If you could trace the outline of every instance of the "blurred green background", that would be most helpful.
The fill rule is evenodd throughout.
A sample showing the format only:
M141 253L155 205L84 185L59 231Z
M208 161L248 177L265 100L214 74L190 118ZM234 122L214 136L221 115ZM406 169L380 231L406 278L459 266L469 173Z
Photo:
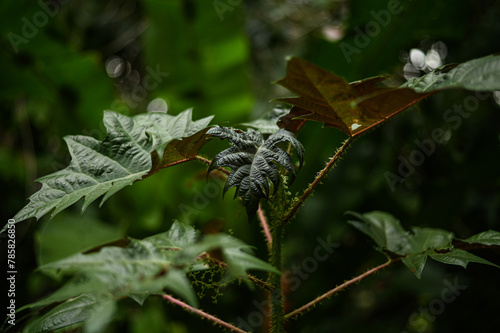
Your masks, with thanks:
M78 0L72 1L2 1L0 65L2 76L0 83L1 134L0 167L3 224L25 205L27 197L38 189L34 179L65 167L70 158L62 138L66 135L89 135L102 140L106 134L102 122L103 110L109 109L132 115L163 107L174 115L193 106L195 119L215 114L213 123L237 125L269 113L275 105L271 100L292 94L271 83L284 76L287 55L301 56L352 81L376 75L395 74L403 81L446 63L463 62L500 51L500 2L492 0L437 1L311 0L118 0L114 1ZM488 229L500 230L500 93L491 94L455 129L442 119L445 112L475 93L460 91L436 94L356 141L342 161L288 227L284 250L291 277L299 277L300 287L287 293L287 305L290 311L351 277L383 262L385 258L373 250L368 240L346 223L345 211L387 210L400 219L405 227L414 225L452 230L460 239ZM166 230L175 217L201 228L213 221L224 221L224 230L255 246L257 255L265 260L267 252L258 224L248 224L244 210L229 194L223 201L220 182L205 183L205 166L196 163L169 168L114 195L100 208L94 203L82 217L78 204L53 218L17 224L17 306L36 301L59 286L59 282L34 271L37 266L124 236L141 238ZM497 330L500 269L472 264L466 269L429 262L420 281L402 266L393 267L353 287L289 324L288 332L442 332L475 331L492 332ZM129 300L121 301L119 314L108 332L217 332L221 330L159 299L151 298L141 307ZM213 305L213 291L207 290L201 301L202 307L228 321L253 325L255 333L261 331L258 303L265 297L242 286L229 286ZM298 137L306 147L306 163L290 190L299 193L346 137L336 129L322 129L319 123L307 123ZM447 131L448 141L437 148L411 175L391 189L386 179L387 172L398 173L399 157L407 158L418 147L414 141L431 137L432 130L439 127ZM318 245L318 237L341 244L332 254L309 273L298 275L292 267L303 267ZM434 308L449 280L468 287L442 309ZM210 159L228 143L212 141L201 152ZM500 250L477 253L500 265ZM421 317L426 308L435 315Z

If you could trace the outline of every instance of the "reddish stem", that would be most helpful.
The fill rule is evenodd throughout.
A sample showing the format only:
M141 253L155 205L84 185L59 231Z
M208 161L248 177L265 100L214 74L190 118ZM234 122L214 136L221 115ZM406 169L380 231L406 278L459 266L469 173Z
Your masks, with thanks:
M285 320L291 319L299 314L312 307L313 307L322 301L330 297L336 293L344 289L353 284L358 282L367 277L388 266L394 262L396 262L392 260L390 260L383 264L373 268L362 274L352 279L347 281L331 290L313 300L299 308L285 315Z
M207 313L199 309L193 307L167 294L163 294L162 297L166 300L174 304L179 306L188 311L194 313L215 323L221 326L234 332L243 333L250 333L243 330L214 316Z
M266 217L262 208L260 204L259 205L257 212L258 217L264 233L266 237L269 249L270 247L271 249L273 240L272 237Z

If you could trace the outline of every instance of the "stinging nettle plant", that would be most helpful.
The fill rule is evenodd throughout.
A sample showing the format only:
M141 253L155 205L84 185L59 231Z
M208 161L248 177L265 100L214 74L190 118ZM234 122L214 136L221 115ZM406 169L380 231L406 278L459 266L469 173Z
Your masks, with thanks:
M149 297L159 297L230 331L241 332L245 330L199 309L190 274L196 272L213 270L222 272L220 284L244 281L248 284L268 291L270 308L270 332L284 332L285 324L338 292L388 266L402 261L419 279L428 258L447 264L466 266L471 262L498 266L466 250L476 246L489 247L500 246L500 232L491 230L459 240L451 232L439 229L414 227L406 231L397 219L389 213L375 211L362 214L349 211L351 225L372 239L377 249L386 256L387 262L349 280L294 310L285 309L281 273L284 269L282 246L285 236L284 230L323 179L356 138L424 98L446 89L457 88L480 91L500 90L500 56L496 55L473 60L459 65L448 65L397 87L384 85L388 77L375 77L351 83L340 77L299 58L288 59L286 77L276 82L299 96L278 100L292 106L290 110L281 110L280 117L270 121L260 120L246 124L248 131L218 126L210 127L211 116L193 122L191 109L176 116L155 112L129 117L110 111L103 113L107 136L102 142L86 136L65 137L72 160L67 168L38 179L42 187L14 217L16 223L34 217L38 219L50 213L52 217L84 197L82 212L94 201L102 197L101 205L114 193L165 168L191 161L198 161L208 165L207 173L217 172L227 177L223 193L235 187L235 197L240 197L251 222L257 214L265 235L269 251L268 260L255 257L250 246L232 236L222 233L203 235L193 227L175 220L168 231L142 239L128 238L40 266L40 271L69 277L62 287L42 300L24 306L17 311L31 310L33 317L24 327L24 332L49 332L67 327L81 327L86 332L101 332L115 317L117 302L127 297L141 304ZM324 126L338 128L348 137L300 195L293 196L287 189L289 177L293 181L296 171L304 162L305 149L296 137L306 121L322 122ZM230 147L216 155L211 161L198 154L208 140L215 137L229 140ZM268 278L262 280L249 273L252 269L267 272ZM300 162L295 166L292 152ZM267 217L262 206L272 213Z

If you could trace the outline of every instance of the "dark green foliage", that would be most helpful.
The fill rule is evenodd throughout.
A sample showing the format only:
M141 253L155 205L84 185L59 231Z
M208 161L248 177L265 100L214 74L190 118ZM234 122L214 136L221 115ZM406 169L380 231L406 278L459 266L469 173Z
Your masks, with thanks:
M379 76L389 73L402 77L411 61L410 50L418 50L427 58L439 51L441 64L483 61L485 55L498 52L500 1L389 1L385 0L309 1L112 1L50 1L4 1L0 7L5 14L0 25L4 41L0 57L3 76L0 98L2 111L0 167L3 188L2 217L13 217L39 187L33 180L67 167L71 158L61 137L77 134L102 141L107 131L101 124L102 110L111 109L129 117L146 112L152 99L162 97L173 115L193 106L199 119L215 114L217 123L248 126L270 135L279 128L267 118L247 124L272 108L267 102L285 95L282 87L268 84L283 76L286 55L294 54L351 82L351 87L375 87ZM284 279L290 288L284 290L288 310L299 306L346 279L356 276L382 259L378 252L366 250L366 238L344 222L344 210L364 211L379 210L390 212L403 221L405 228L391 230L415 235L407 239L416 254L383 253L400 258L416 270L426 265L420 281L398 262L286 325L286 332L447 332L476 331L479 324L488 332L496 332L499 269L484 265L468 265L467 271L434 260L467 265L471 252L498 264L500 208L498 142L498 93L478 93L453 89L418 103L419 110L408 110L389 121L377 116L392 116L391 110L366 114L361 123L343 112L351 106L331 100L334 110L345 115L338 123L329 110L312 115L293 108L285 128L295 133L301 128L300 139L308 151L308 160L290 191L294 193L307 186L345 136L363 132L373 124L386 124L357 140L341 163L324 179L291 224L287 224L283 250ZM49 215L75 198L67 195L37 223L16 223L16 307L42 299L47 304L17 313L15 327L4 322L0 332L60 331L153 333L166 332L218 332L222 330L155 295L139 305L128 299L100 298L90 292L79 296L70 271L65 285L53 294L60 283L51 279L54 270L36 269L74 258L75 253L94 256L88 249L129 235L141 244L157 233L160 241L172 220L185 213L178 208L186 203L194 228L204 228L216 216L227 231L256 246L255 258L239 248L218 247L214 252L224 259L224 252L238 251L232 261L266 258L267 252L258 226L245 224L238 203L221 200L218 184L204 182L204 166L192 163L155 172L197 157L198 150L206 141L206 128L190 136L174 140L163 149L154 150L144 161L153 165L143 177L153 176L121 190L101 207L90 205L82 216L83 197L49 221ZM223 266L194 272L198 276L217 270L216 278L210 281L223 294L214 305L204 298L199 301L203 309L252 332L266 331L254 319L269 323L263 292L253 293L229 282L217 283L224 272L246 276L244 267L232 265L226 255ZM408 84L416 94L433 94L440 88L479 88L499 82L494 66L476 74L474 81L459 79L453 65L433 72L426 60ZM399 173L400 158L409 159L433 138L433 131L445 131L446 140L425 151L425 161L409 171L395 187L388 188L384 173ZM446 277L469 286L455 302L431 317ZM309 273L312 255L316 256L317 238L343 244ZM389 98L370 96L360 106L396 106L405 97L388 93ZM189 232L194 243L231 241L227 237ZM187 264L198 249L186 243L171 246L192 249L176 259L175 265ZM381 218L381 229L373 235L383 241L392 218ZM397 252L409 250L395 237L386 236ZM325 119L345 132L319 129ZM186 295L167 287L163 291L187 301ZM107 61L120 59L120 66L110 73ZM92 292L107 291L110 286L96 283ZM202 154L210 158L219 153L207 146ZM126 253L126 244L114 244L113 248ZM36 316L26 327L27 311ZM294 117L317 118L320 123ZM190 281L198 295L203 291ZM414 316L424 308L427 314ZM449 251L450 236L454 254Z
M262 133L249 128L247 132L230 128L220 127L213 127L206 133L230 141L231 147L216 155L208 169L208 173L218 167L228 167L232 169L224 188L224 195L231 187L236 187L235 197L241 197L243 204L246 208L249 221L253 219L258 208L260 199L269 197L272 188L275 192L281 180L278 164L292 174L292 182L295 175L292 157L284 150L276 145L285 142L290 143L296 151L301 168L304 158L304 148L291 132L281 129L264 140Z
M412 227L410 231L406 231L395 217L390 214L383 212L375 211L362 214L351 212L349 214L355 216L360 221L349 221L349 223L367 235L375 241L377 250L390 255L400 257L404 264L420 279L428 256L437 261L448 264L459 265L465 268L469 262L473 262L491 265L500 268L500 267L471 253L459 248L455 244L457 240L451 232L439 229L429 228ZM470 237L464 242L485 245L495 245L500 246L500 232L490 230Z
M103 246L87 253L80 253L64 259L41 266L39 270L48 273L73 276L65 285L48 297L22 308L38 308L59 303L42 316L36 318L26 327L27 332L50 332L56 329L75 324L85 324L86 331L101 332L114 316L117 301L128 296L142 305L148 296L163 294L165 290L183 298L192 305L197 306L198 302L187 276L190 271L207 269L208 265L203 259L203 255L210 251L220 250L227 268L227 279L241 278L246 279L248 270L260 270L278 272L269 264L253 256L249 246L231 236L223 234L201 236L193 227L174 221L170 229L166 232L140 240L131 238Z

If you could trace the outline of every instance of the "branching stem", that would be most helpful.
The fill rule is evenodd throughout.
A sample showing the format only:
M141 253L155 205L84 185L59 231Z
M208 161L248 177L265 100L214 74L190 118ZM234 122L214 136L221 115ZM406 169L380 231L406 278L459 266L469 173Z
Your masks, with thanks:
M271 308L271 333L280 333L284 332L284 307L281 275L271 272L270 275L270 283L274 289L269 293ZM272 234L274 242L272 247L270 260L272 265L281 272L283 269L282 250L283 230L284 225L278 220L272 225Z
M219 325L225 328L234 332L243 333L250 333L243 330L233 325L203 311L199 309L193 307L167 294L163 294L162 297L166 300L174 304L179 306L188 311L194 313Z

